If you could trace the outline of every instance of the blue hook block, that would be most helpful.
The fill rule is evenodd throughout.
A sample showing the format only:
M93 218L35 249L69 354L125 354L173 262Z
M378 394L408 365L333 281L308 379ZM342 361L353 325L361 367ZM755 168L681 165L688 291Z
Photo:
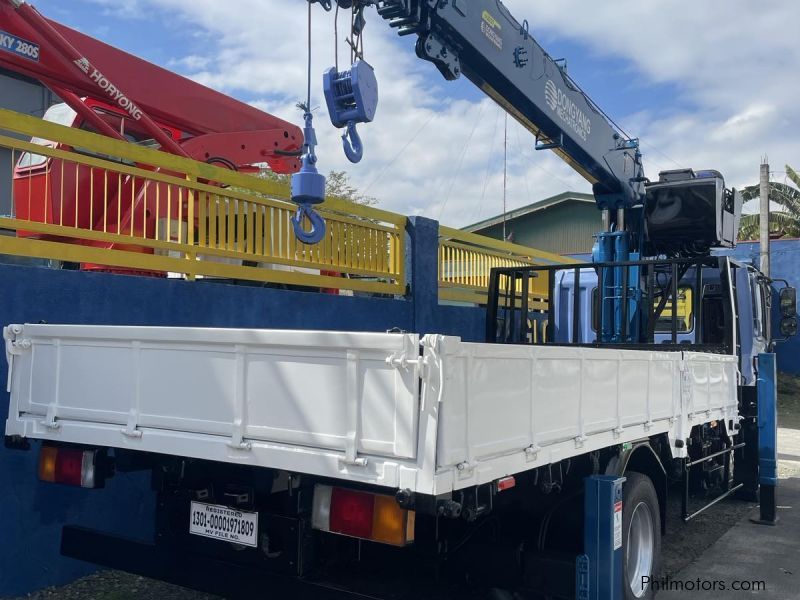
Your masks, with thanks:
M338 128L344 128L349 122L358 123L371 122L374 118L378 102L378 87L373 68L363 60L357 59L349 70L339 72L333 67L324 72L323 83L324 93L328 110L332 124Z
M291 200L298 205L297 213L291 218L296 238L306 244L317 244L324 236L326 228L324 220L311 206L324 202L325 197L326 177L320 174L315 167L316 157L310 152L303 156L301 171L293 175L291 179ZM308 217L312 228L308 231L304 230L302 224L304 215Z
M325 195L326 179L324 175L320 174L313 165L308 165L304 156L301 171L291 176L291 201L299 205L306 204L311 205L324 203Z
M298 205L297 212L291 219L295 234L298 240L306 244L316 244L324 237L326 228L324 220L311 206L324 202L325 198L326 180L325 176L319 173L315 167L317 160L314 149L317 142L313 124L313 115L307 111L304 116L305 121L304 134L304 152L301 169L291 177L291 200ZM302 226L304 217L308 218L311 224L311 230L305 231Z
M317 172L311 157L307 154L303 158L303 164L300 172L291 176L291 201L298 204L297 212L291 219L295 235L303 244L315 244L323 239L326 229L324 219L311 206L324 202L325 196L326 177ZM309 231L305 231L302 225L304 216L308 217L312 227Z
M378 98L378 86L372 67L363 60L357 59L350 70L339 72L333 67L324 73L323 86L329 114L333 125L338 128L348 128L342 137L345 156L353 163L359 162L363 156L363 146L356 130L356 124L369 122L373 120L377 108Z

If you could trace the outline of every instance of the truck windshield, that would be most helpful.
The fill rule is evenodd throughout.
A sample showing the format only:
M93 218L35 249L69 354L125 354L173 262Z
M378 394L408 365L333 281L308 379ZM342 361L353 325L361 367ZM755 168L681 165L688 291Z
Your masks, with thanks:
M65 126L72 126L75 120L77 113L65 103L61 103L52 106L44 113L43 120L53 123ZM46 163L47 157L42 155L26 152L21 155L17 165L18 168L32 168L40 166ZM48 146L52 147L54 145L52 141L35 137L31 139L31 143L43 146Z

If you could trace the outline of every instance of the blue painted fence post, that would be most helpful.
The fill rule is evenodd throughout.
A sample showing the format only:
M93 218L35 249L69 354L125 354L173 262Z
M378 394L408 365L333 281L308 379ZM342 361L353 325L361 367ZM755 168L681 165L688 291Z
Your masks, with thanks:
M762 353L757 356L758 372L757 382L758 420L759 477L760 488L759 493L760 515L759 523L773 525L777 522L775 490L778 482L777 473L777 378L776 357L775 353Z
M407 227L410 239L409 250L409 271L414 319L414 332L422 334L436 332L437 328L438 302L438 283L439 225L437 221L422 217L409 217Z
M622 486L626 477L595 475L585 478L584 520L584 554L578 557L576 572L576 596L578 600L622 600L622 594Z

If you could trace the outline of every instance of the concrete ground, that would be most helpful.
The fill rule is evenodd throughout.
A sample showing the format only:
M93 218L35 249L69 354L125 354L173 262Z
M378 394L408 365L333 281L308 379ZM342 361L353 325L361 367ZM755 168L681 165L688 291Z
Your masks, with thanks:
M759 513L757 507L725 533L696 560L661 583L666 584L657 595L657 600L697 599L732 600L753 597L763 600L791 600L800 598L800 429L797 422L800 418L800 414L791 410L787 415L785 402L779 420L780 424L789 426L779 428L779 485L776 492L778 511L778 524L773 527L753 523L750 518L757 518Z

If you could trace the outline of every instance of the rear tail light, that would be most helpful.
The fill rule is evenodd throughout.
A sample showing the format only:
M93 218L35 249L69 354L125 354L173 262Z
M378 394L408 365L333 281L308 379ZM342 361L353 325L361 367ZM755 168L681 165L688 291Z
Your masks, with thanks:
M336 487L317 485L314 492L312 523L313 529L399 546L404 546L414 541L415 512L400 508L393 496L382 495Z
M361 538L367 538L371 537L374 515L374 503L375 499L372 494L339 488L333 488L331 493L329 517L329 530L335 532Z
M41 448L40 452L38 476L41 481L63 484L87 488L103 487L104 479L102 469L98 469L98 451L46 445Z

